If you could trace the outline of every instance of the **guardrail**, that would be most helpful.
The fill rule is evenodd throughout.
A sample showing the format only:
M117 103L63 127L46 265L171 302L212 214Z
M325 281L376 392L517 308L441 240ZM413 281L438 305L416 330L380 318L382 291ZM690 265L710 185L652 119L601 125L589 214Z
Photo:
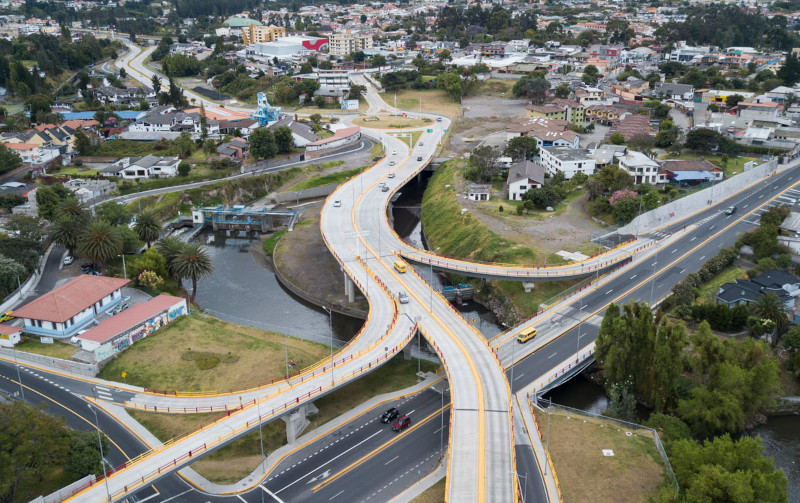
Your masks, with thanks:
M559 501L563 501L562 491L561 493L560 485L548 448L544 448L545 455L547 459L548 466L550 467L551 473L555 482L556 488L558 495ZM534 412L532 403L530 399L530 394L527 398L528 405L530 408L539 439L542 440L543 436L535 412Z

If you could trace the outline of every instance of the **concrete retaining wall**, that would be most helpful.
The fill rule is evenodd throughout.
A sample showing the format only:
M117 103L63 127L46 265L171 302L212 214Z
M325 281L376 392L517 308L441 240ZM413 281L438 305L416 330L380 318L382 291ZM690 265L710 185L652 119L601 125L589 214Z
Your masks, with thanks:
M0 348L0 357L10 361L18 361L24 364L47 366L49 370L50 368L64 373L77 375L95 377L99 371L97 364L90 364L50 357L22 351L18 351L6 348Z
M302 200L321 198L326 197L332 193L338 187L339 183L334 183L327 185L300 190L277 194L270 197L271 201L276 204L296 202Z
M772 174L777 168L777 160L773 159L750 170L723 181L710 187L672 202L636 217L632 222L618 229L618 234L642 234L671 223L719 202L729 197L748 186Z

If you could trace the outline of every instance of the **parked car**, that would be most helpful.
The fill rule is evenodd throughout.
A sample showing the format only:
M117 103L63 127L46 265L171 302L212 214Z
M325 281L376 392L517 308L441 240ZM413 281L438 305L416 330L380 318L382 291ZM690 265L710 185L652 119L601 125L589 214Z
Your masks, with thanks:
M393 423L392 428L393 431L397 432L401 431L410 426L411 421L410 417L403 415L405 416L401 416Z
M380 419L381 423L387 424L399 417L399 411L396 407L392 407L383 413Z
M736 206L729 206L725 211L725 215L729 216L734 214L735 213L737 209Z
M70 265L74 262L74 258L72 256L68 255L64 258L63 263L64 266L68 266Z
M424 146L424 142L422 141L421 140L418 144L418 146Z
M11 320L15 318L13 315L13 311L7 311L1 316L0 317L0 322L3 322Z

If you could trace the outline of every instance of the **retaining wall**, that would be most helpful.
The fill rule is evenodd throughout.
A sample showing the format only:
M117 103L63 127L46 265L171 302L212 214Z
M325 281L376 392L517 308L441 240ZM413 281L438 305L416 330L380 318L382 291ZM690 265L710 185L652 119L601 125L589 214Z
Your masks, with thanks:
M51 245L40 260L39 265L32 275L16 290L9 295L0 306L0 313L4 313L9 310L13 309L26 295L38 286L42 272L55 245Z
M0 348L0 357L12 361L16 360L24 364L37 365L41 365L65 373L77 375L95 377L99 371L97 364L89 364L40 355L27 352L14 350L7 348Z
M756 167L702 190L662 206L636 217L633 221L617 230L618 234L642 234L684 218L689 215L727 198L744 188L770 175L777 170L777 160L773 159Z

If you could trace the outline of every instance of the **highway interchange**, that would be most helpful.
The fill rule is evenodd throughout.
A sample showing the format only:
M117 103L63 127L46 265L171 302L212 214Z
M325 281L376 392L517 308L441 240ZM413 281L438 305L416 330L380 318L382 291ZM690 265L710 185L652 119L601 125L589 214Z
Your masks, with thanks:
M781 191L795 191L796 167L766 179L757 186L647 237L664 241L638 254L634 263L610 274L598 287L572 297L571 302L533 320L540 333L535 343L519 348L511 331L491 341L505 367L513 393L522 390L594 340L603 310L609 302L627 302L632 299L656 302L668 294L670 288L689 272L694 272L722 247L733 244L737 233L755 225L751 213L762 211L774 199L780 205ZM290 501L318 500L381 501L399 493L439 464L441 427L434 419L402 434L402 440L378 449L396 436L377 424L377 410L370 418L357 418L293 454L267 474L263 485L236 496L201 495L179 477L168 475L134 493L138 501L153 497L158 501L215 501L219 499ZM364 284L378 289L377 278L369 276L368 269L394 292L404 288L412 297L412 303L401 308L401 316L411 320L395 331L406 332L416 323L433 343L452 346L443 350L445 355L471 354L462 365L471 368L461 385L453 383L456 411L483 407L499 411L506 419L479 427L477 436L511 438L507 427L510 401L496 399L507 395L504 378L502 388L495 387L496 377L486 380L477 376L494 373L492 351L442 300L431 296L427 285L413 273L400 276L390 268L398 246L381 209L401 183L392 183L390 195L379 190L378 183L390 172L385 163L380 164L340 188L326 205L322 221L323 233L345 237L338 245L331 246L345 265L362 264L355 256L368 260L361 273L352 274ZM90 411L80 396L96 394L91 384L67 378L24 371L23 376L27 400L44 400L52 412L66 417L69 425L91 429ZM423 165L432 155L448 121L438 126L423 147L417 145L411 153L404 141L384 136L380 139L403 160L394 170L400 180L414 175L421 167L414 159L423 157ZM102 428L116 444L108 459L114 465L148 449L136 436L103 414L99 414ZM422 419L438 412L444 420L446 444L450 410L441 410L442 393L428 389L408 399L403 406ZM502 487L510 487L502 473L488 473L487 481L493 488L480 495L481 481L475 480L454 500L485 499L492 501L511 501L511 494L502 495ZM516 438L516 472L531 474L537 470L537 464L523 442ZM0 365L0 387L7 389L17 386L15 369L3 361ZM484 443L484 450L505 474L514 470L504 449L492 453ZM465 405L459 406L460 390L488 386L486 397L468 396ZM528 477L527 495L544 502L540 483L535 485L536 477ZM467 450L455 462L471 464L476 452ZM723 214L722 207L735 203L741 211L730 217ZM451 383L459 371L444 359ZM483 356L481 372L474 372L475 356ZM377 449L367 461L340 472ZM342 208L329 208L334 197L344 202ZM453 423L457 426L474 422L470 417ZM510 365L513 356L517 360L512 381ZM450 453L451 462L460 443L457 439ZM433 331L446 331L450 337L437 337ZM393 309L393 302L385 303L379 309ZM378 462L383 462L384 469L375 471ZM468 349L457 346L471 344Z

